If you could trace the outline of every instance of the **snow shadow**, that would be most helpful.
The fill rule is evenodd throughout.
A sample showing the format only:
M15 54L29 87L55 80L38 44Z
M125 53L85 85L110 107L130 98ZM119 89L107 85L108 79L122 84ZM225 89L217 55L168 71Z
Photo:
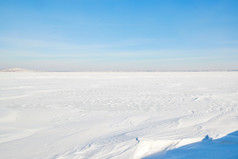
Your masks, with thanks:
M187 145L180 147L179 148L170 150L166 152L162 152L154 154L151 155L144 158L145 159L196 159L238 159L238 131L229 134L221 138L213 140L214 139L209 138L209 136L206 136L202 141Z

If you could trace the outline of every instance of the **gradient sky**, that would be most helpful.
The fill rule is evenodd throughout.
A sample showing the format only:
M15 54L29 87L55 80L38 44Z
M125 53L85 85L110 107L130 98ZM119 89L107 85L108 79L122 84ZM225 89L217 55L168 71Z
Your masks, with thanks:
M175 71L180 70L238 70L238 0L0 0L0 68L5 68L18 67L28 69L47 71L166 71L171 70Z

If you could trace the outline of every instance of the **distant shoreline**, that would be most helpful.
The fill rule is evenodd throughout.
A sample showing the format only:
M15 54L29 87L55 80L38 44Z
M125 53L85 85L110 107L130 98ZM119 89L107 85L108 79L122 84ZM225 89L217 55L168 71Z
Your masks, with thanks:
M145 70L144 71L142 70L126 71L119 71L121 70L115 71L97 71L93 70L83 71L45 71L35 70L31 70L20 68L11 68L7 69L0 69L0 72L96 72L94 73L99 72L97 73L104 72L102 73L109 72L234 72L238 71L238 69L230 70L157 70L159 71Z

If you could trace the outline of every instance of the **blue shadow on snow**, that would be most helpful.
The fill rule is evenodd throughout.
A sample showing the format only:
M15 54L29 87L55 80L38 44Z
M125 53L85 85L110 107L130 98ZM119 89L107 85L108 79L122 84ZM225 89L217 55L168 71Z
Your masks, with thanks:
M144 158L145 159L238 159L238 131L229 134L221 138L213 140L214 139L209 138L209 136L206 136L202 141L187 145L180 147L179 148L170 150L166 152L162 152L154 154L151 155Z

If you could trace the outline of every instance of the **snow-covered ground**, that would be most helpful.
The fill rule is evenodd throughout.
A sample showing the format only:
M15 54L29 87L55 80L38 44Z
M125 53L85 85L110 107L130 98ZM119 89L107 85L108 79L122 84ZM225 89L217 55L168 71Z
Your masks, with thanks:
M185 72L137 73L50 73L31 72L1 72L0 77L0 159L72 159L91 158L95 159L118 158L122 159L157 158L238 158L238 102L238 72Z

